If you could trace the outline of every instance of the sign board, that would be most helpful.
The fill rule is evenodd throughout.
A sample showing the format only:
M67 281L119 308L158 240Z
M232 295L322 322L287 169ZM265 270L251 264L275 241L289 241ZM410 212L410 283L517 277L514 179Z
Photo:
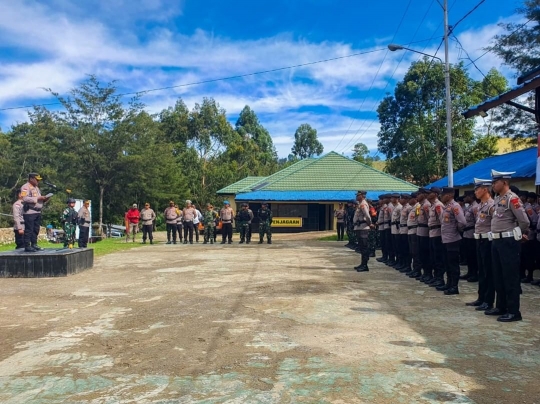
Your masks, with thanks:
M271 227L302 227L302 217L273 217Z

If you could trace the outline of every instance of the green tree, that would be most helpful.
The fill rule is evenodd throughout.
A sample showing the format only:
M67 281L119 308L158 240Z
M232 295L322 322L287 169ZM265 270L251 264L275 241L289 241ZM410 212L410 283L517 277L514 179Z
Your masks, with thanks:
M315 155L319 155L323 153L324 148L322 144L318 141L317 134L317 130L313 128L308 124L303 124L298 127L295 133L295 139L294 144L291 150L292 154L296 157L300 159L310 158Z
M381 127L378 137L378 149L387 156L386 171L419 184L426 184L445 175L447 170L446 159L446 131L445 127L446 117L444 73L442 64L434 64L426 59L412 64L402 81L397 84L393 95L388 95L380 104L377 110ZM474 132L474 120L465 120L461 115L462 111L481 101L476 89L477 85L468 75L462 64L451 66L452 100L452 129L454 169L457 170L470 163L481 135ZM495 148L488 148L485 154L490 155L495 152ZM491 145L491 142L483 142L484 146Z
M374 161L380 161L380 157L378 155L374 156L370 156L370 152L367 146L363 143L356 143L353 149L353 153L352 158L357 161L363 163L367 165L372 166Z
M277 159L277 154L273 144L272 139L268 131L261 125L255 112L250 107L246 105L241 112L235 126L237 132L244 140L252 139L257 148L254 152L257 153L257 158L263 166L274 166Z

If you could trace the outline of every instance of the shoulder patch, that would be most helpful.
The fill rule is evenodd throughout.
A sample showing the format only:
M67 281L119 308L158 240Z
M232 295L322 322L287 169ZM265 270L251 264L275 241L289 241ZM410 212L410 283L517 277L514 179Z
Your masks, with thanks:
M460 210L458 206L455 206L453 209L454 216L455 215L457 216L459 214Z
M515 197L511 199L510 202L515 209L517 209L521 207L521 200L517 197Z
M22 191L21 192L21 196L24 197L28 195L26 194L28 194L26 190Z
M436 213L439 214L441 213L441 206L439 205L438 204L435 208Z

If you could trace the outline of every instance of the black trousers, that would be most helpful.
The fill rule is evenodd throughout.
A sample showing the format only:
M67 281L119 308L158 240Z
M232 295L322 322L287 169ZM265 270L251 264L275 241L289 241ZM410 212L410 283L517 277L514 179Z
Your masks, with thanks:
M422 268L419 251L419 237L415 234L409 234L408 236L409 254L412 261L412 268L414 272L420 273Z
M457 241L443 244L445 249L445 262L447 277L447 285L451 287L458 287L460 272L460 252L461 240Z
M434 277L439 279L443 279L445 271L444 258L444 248L442 242L441 235L436 237L429 237L430 243L430 260L434 273Z
M419 252L419 257L422 267L424 276L431 277L433 276L433 271L431 262L430 257L430 240L428 236L418 236Z
M535 251L539 248L539 244L536 239L532 239L525 242L521 244L521 253L520 278L526 278L532 281L534 272L536 265L536 258L537 252Z
M183 226L182 222L177 222L176 225L176 231L178 234L178 239L181 243L183 239Z
M90 227L83 226L79 226L79 232L78 247L81 248L87 248L88 241L89 239Z
M519 268L520 258L520 242L511 237L507 238L497 239L492 240L492 261L495 289L497 293L497 299L500 304L499 308L504 311L507 310L511 314L518 314L520 309L520 292L521 290Z
M399 246L400 246L400 235L398 234L391 234L390 240L392 244L393 252L394 250L394 261L399 260L397 261L401 260L402 256Z
M381 247L382 257L382 258L387 259L388 259L388 251L387 247L388 243L387 236L387 231L385 230L379 230Z
M23 217L25 225L24 238L24 242L25 246L37 244L37 239L39 234L41 222L42 218L41 213L33 213L31 214L23 214Z
M411 263L411 258L409 252L409 246L408 235L406 234L400 234L399 237L399 247L402 259L408 268L409 267Z
M369 255L370 253L368 241L368 236L369 230L356 230L355 232L358 242L358 244L360 251L362 259L362 264L366 264L369 260Z
M385 230L386 234L385 239L386 237L387 248L386 246L388 258L391 261L395 261L396 253L396 249L392 239L393 239L392 233L390 228Z
M198 224L192 223L193 225L193 230L195 234L195 241L198 242L199 242L199 237L200 233L199 229Z
M149 225L142 225L143 238L143 242L146 241L147 237L148 237L151 242L153 239L153 225L151 224Z
M188 242L188 235L189 237L189 242L192 243L193 241L194 226L193 222L189 221L186 221L182 224L184 224L184 241Z
M228 238L228 241L232 242L233 229L232 224L232 223L222 223L222 242L225 242Z
M167 239L170 243L171 239L171 232L172 234L172 238L173 242L176 242L177 239L176 234L177 228L177 224L175 223L172 224L168 223L166 224L167 238Z
M343 222L337 222L337 233L338 241L342 241L344 237L345 225L345 223Z
M19 232L18 230L14 230L14 234L15 238L16 249L25 247L24 240L24 234L19 234Z
M478 291L478 300L488 304L488 305L493 306L495 298L495 288L492 264L492 242L487 239L479 239L474 241L476 241L477 249L476 247L478 266L478 276L479 280Z
M476 248L476 240L473 238L462 238L462 242L465 246L465 256L467 264L468 269L467 274L472 277L478 277L478 264Z

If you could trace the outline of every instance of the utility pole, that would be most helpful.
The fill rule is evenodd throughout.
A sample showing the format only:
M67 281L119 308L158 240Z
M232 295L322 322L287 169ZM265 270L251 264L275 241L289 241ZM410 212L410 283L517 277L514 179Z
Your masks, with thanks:
M449 33L448 16L448 0L444 0L443 10L444 12L444 31L445 53L445 79L446 101L446 114L447 136L447 155L448 177L448 186L453 188L453 162L452 139L452 128L451 130L452 120L451 116L452 110L451 105L450 82L449 50L449 43L448 37Z

